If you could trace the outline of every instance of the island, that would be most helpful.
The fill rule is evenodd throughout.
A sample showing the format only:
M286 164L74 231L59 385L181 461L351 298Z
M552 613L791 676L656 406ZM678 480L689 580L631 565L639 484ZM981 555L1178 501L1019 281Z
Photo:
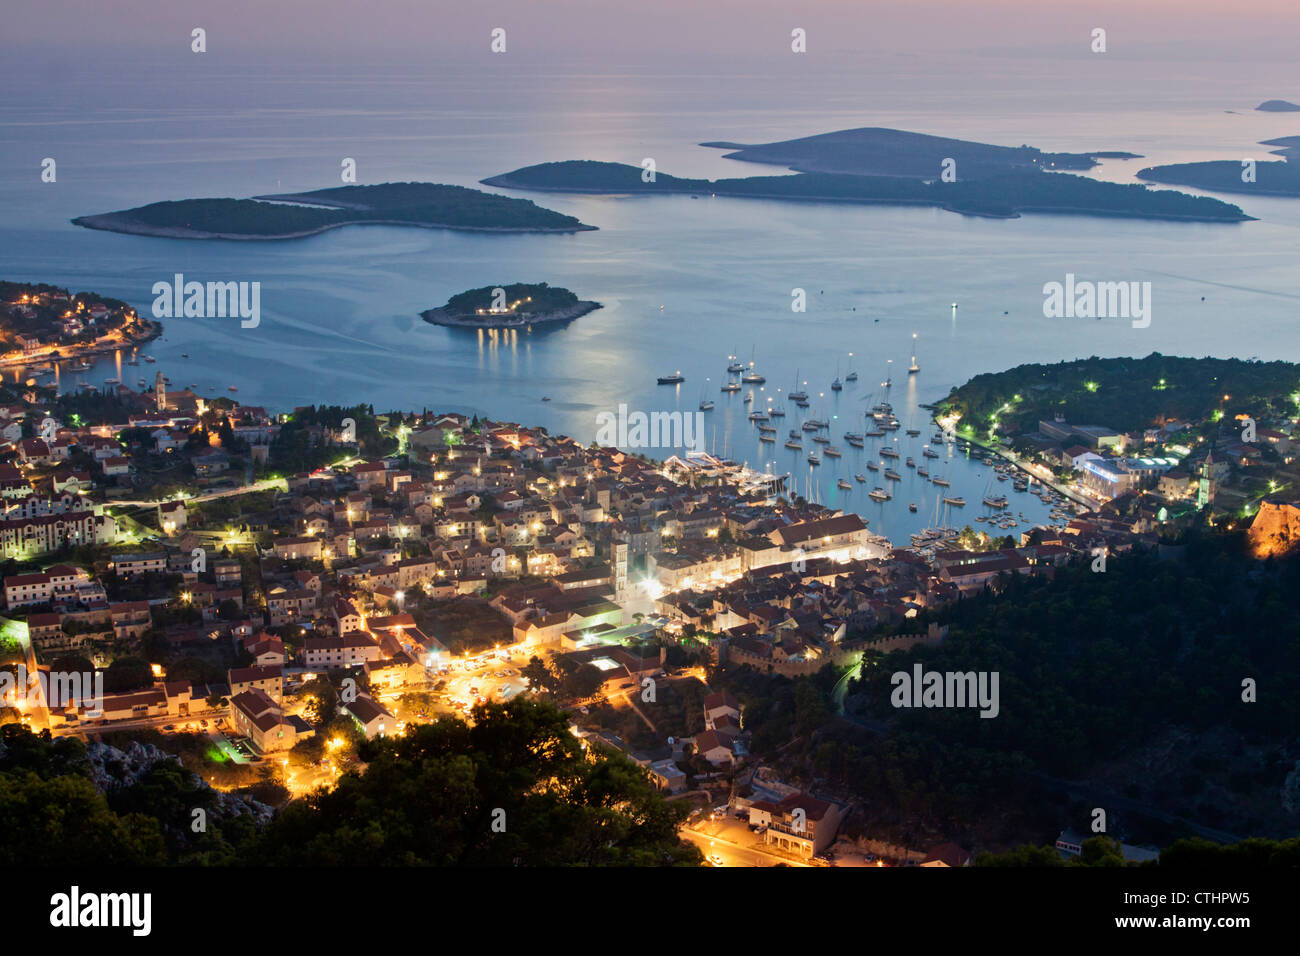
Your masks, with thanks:
M1263 141L1259 145L1279 147L1269 152L1284 157L1281 161L1255 162L1253 170L1253 182L1242 177L1246 169L1241 160L1219 160L1172 164L1143 168L1137 173L1137 177L1146 181L1170 185L1177 185L1220 192L1296 197L1300 195L1300 163L1289 162L1300 145L1300 136L1289 136Z
M1071 174L1016 170L979 179L950 182L921 180L916 177L818 173L711 180L680 178L658 171L652 181L644 181L642 167L609 162L575 160L530 166L483 180L484 185L533 191L638 195L669 194L805 201L934 206L959 214L1012 219L1024 212L1092 215L1205 222L1238 222L1252 220L1237 206L1209 197L1198 197L1167 190L1152 190L1137 184L1114 184Z
M251 199L214 198L159 202L131 209L73 219L74 225L128 234L190 239L269 240L305 237L348 225L391 225L471 231L513 233L571 233L596 229L573 217L536 205L533 201L492 194L462 186L409 182L337 187L299 193L258 196Z
M44 367L37 377L53 373L52 363L142 345L161 334L161 323L144 318L125 302L91 292L75 292L45 283L25 283L0 280L0 367Z
M430 324L461 328L488 329L524 328L565 323L602 307L598 302L581 300L568 289L553 287L544 282L532 284L519 283L473 289L451 297L445 305L419 313Z
M704 142L700 146L731 150L725 157L747 162L785 166L797 172L909 177L925 179L937 178L945 160L955 160L957 175L964 180L1017 171L1084 170L1094 167L1100 158L1137 159L1137 154L1123 152L1047 153L1028 145L1006 147L888 128L859 128L832 132L778 142L750 145L728 142Z
M1296 104L1285 100L1277 99L1271 99L1261 103L1255 107L1256 111L1273 112L1300 112L1300 104Z

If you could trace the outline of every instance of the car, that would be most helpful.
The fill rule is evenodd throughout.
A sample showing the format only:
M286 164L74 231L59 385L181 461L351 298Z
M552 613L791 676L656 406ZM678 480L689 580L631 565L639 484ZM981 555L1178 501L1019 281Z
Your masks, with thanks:
M166 731L172 731L176 728L174 724L164 725L163 730Z
M719 867L724 866L723 858L717 854L713 854L708 857L709 862L714 866Z

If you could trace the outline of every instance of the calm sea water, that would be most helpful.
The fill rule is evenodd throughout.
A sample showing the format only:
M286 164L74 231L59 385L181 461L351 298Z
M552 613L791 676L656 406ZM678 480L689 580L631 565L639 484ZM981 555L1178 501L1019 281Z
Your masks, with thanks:
M175 383L279 409L302 404L371 402L377 408L454 410L538 424L587 440L595 438L598 413L615 409L694 411L703 395L718 403L705 417L708 447L782 473L828 504L856 509L897 541L935 521L936 488L906 471L892 501L878 506L865 496L879 478L842 493L835 480L865 471L863 455L843 443L892 373L890 400L917 440L896 432L904 454L917 456L932 430L921 408L978 372L1093 355L1185 354L1300 359L1295 319L1300 279L1295 268L1300 202L1227 196L1261 221L1237 225L1199 225L1045 216L991 222L937 211L715 199L530 196L600 229L573 236L502 236L355 226L306 239L271 243L170 241L81 230L69 218L161 200L337 186L340 160L355 157L361 182L428 180L464 184L530 163L571 158L656 162L663 172L713 177L777 171L733 162L694 144L713 139L760 142L861 125L888 126L1044 149L1128 149L1146 158L1105 164L1095 175L1126 182L1140 165L1203 158L1268 158L1257 140L1300 133L1300 118L1251 112L1260 99L1286 94L1285 77L1262 68L1216 75L1179 63L945 63L926 67L904 57L800 73L731 69L596 68L559 73L521 67L489 72L377 69L330 75L310 68L188 67L159 82L149 69L58 72L6 65L0 105L0 276L94 290L150 310L152 284L180 272L188 279L261 282L262 325L247 331L231 320L173 320L150 350L159 364L120 368L127 385L161 368ZM546 280L606 306L560 330L492 335L429 327L417 313L468 287ZM758 407L804 380L844 457L809 470L802 453L759 444L742 395L721 395L728 354L754 359L768 382L755 396ZM1153 282L1151 327L1133 330L1126 320L1045 320L1042 286L1069 273L1096 280ZM956 459L943 469L969 505L951 521L960 526L980 512L989 469ZM835 395L829 382L848 369L849 353L861 379ZM98 385L120 369L108 359L80 377ZM1013 511L1045 517L1037 498L1013 495ZM48 155L58 162L57 183L40 183L40 160ZM655 386L655 376L680 369L687 382L676 388ZM807 313L791 313L791 289L807 290ZM914 332L922 373L905 375ZM791 406L777 439L800 422Z

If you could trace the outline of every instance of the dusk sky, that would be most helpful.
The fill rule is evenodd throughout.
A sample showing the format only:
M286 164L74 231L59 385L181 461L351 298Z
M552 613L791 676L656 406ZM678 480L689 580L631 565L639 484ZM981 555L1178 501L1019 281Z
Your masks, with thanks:
M187 48L189 30L198 25L209 31L209 53L277 50L293 58L315 54L331 59L375 59L390 54L460 58L486 49L488 30L499 25L508 29L512 53L559 62L567 50L580 51L584 61L610 54L676 58L696 54L726 57L751 54L769 43L774 51L786 52L792 27L808 30L809 53L923 54L932 50L969 50L982 53L1053 56L1087 55L1087 38L1094 27L1106 28L1114 55L1239 60L1292 55L1300 8L1293 0L1245 0L1226 9L1218 0L1099 0L1044 3L1038 0L823 0L811 6L783 0L661 0L651 3L599 0L491 0L469 4L428 3L421 0L301 0L156 3L146 0L93 4L78 0L21 0L6 6L6 47L113 47L112 58L120 67L127 50Z

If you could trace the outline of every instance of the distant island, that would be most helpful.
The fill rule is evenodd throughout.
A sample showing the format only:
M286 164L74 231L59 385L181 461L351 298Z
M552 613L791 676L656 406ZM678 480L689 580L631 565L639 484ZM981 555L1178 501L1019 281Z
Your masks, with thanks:
M704 142L703 147L733 150L724 157L747 162L785 166L796 172L908 177L937 180L944 160L954 160L957 178L965 180L1020 171L1065 170L1085 170L1097 165L1098 158L1141 158L1136 154L1124 152L1046 153L1031 146L1005 147L888 128L855 128L765 144L750 145L728 142Z
M516 284L482 287L454 295L444 306L419 313L424 320L432 324L453 327L484 329L517 328L567 322L602 307L598 302L581 300L568 289L551 287L546 283Z
M1296 104L1285 100L1277 99L1271 99L1261 103L1255 108L1257 111L1274 112L1300 112L1300 104Z
M1139 170L1137 177L1144 180L1169 185L1178 185L1220 192L1300 197L1300 162L1288 162L1300 147L1300 137L1290 136L1264 141L1259 145L1280 147L1270 152L1285 158L1281 161L1256 162L1254 168L1254 181L1243 180L1244 167L1240 160L1220 160L1163 165Z
M609 162L575 160L530 166L483 180L484 185L540 191L610 194L686 194L786 200L934 206L965 215L1014 218L1023 212L1079 214L1208 222L1237 222L1250 220L1239 207L1208 197L1196 197L1172 191L1104 182L1081 176L1024 171L1009 172L978 180L926 181L913 177L819 173L712 180L679 178L659 171L652 182L643 182L641 167Z
M491 232L542 232L569 233L596 229L572 217L541 207L529 200L500 196L460 186L425 183L390 183L365 186L345 186L300 193L259 196L249 199L214 198L159 202L128 210L76 218L71 222L83 227L137 235L191 239L268 240L304 237L347 225L376 224Z

